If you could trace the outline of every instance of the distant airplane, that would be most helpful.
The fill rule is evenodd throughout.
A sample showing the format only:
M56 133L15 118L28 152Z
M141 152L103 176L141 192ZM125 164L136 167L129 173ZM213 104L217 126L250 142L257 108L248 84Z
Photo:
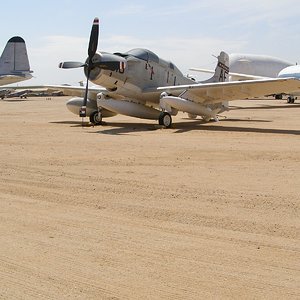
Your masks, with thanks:
M10 94L11 94L12 91L14 91L14 89L2 88L4 89L0 89L0 99L2 99L2 100Z
M279 72L278 77L279 78L296 78L300 79L300 65L294 65L285 68ZM287 102L290 103L294 103L295 99L300 96L300 91L296 91L298 90L292 92L288 95L288 99Z
M269 78L276 78L281 70L287 67L292 65L292 63L286 61L275 57L263 55L233 53L229 55L229 67L230 69L229 76L230 74L229 81L256 79ZM190 70L203 72L206 73L214 73L214 71L200 68L190 68Z
M218 63L213 77L205 82L198 83L189 77L185 77L173 63L163 60L151 51L144 49L134 49L124 53L116 53L96 52L98 43L99 25L99 19L95 18L91 32L86 62L66 62L60 63L60 68L68 69L82 67L88 80L86 87L54 86L55 89L62 88L64 93L70 92L80 94L84 93L83 97L73 98L66 103L69 110L81 117L89 116L92 123L101 124L102 118L117 114L121 114L146 119L157 119L160 125L170 127L172 123L172 115L176 115L178 111L187 112L190 118L201 116L204 120L217 119L218 114L228 109L228 101L261 96L273 93L282 93L300 88L300 81L295 79L266 79L260 80L227 82L229 69L229 58L225 52L221 52L218 58ZM98 86L89 89L88 84L89 80Z
M1 86L22 81L32 78L29 63L25 42L23 38L16 36L10 39L7 43L0 58L0 84Z
M230 70L229 75L229 81L242 80L251 80L273 78L296 78L300 79L300 66L296 65L292 65L292 63L286 61L275 57L263 55L245 54L229 54L229 66ZM288 95L288 103L294 103L296 95L300 95L300 93L296 91L291 91L288 93L284 93ZM196 71L207 73L212 73L215 71L206 69L196 68L192 68L189 70ZM282 98L282 94L273 94L278 98Z

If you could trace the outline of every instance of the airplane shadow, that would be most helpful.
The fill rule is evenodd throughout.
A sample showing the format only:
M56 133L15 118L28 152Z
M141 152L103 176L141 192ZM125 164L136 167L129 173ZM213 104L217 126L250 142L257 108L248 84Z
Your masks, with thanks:
M48 123L55 124L59 124L74 125L72 126L70 127L93 127L93 125L88 122L83 122L83 123L80 121L52 121L54 122L50 122Z
M97 129L97 128L101 129L101 130L94 132L87 132L90 133L107 134L116 135L120 135L131 134L134 132L140 132L151 131L159 129L156 124L134 123L114 123L104 122L99 126L95 126L87 122L82 123L81 121L54 121L48 123L55 124L61 124L72 125L69 127L85 127L89 128L91 127ZM116 128L105 129L106 126L112 126Z
M227 122L252 123L267 123L273 121L265 120L256 120L234 119L228 119L226 118L217 123L210 123L214 125L212 125L202 120L190 120L190 118L188 122L174 122L171 129L165 129L155 124L135 123L116 123L112 122L112 123L107 122L100 126L94 126L88 123L82 123L78 121L63 121L49 122L55 124L60 124L73 125L70 127L94 127L95 129L99 128L99 130L91 132L87 131L86 133L98 134L119 135L126 135L128 134L133 135L135 133L159 130L169 130L171 134L175 134L198 130L199 131L226 132L249 132L256 133L273 134L277 134L300 135L300 130L271 129L265 128L259 128L236 126L228 126L223 124ZM113 126L114 128L105 129L106 126Z
M230 106L230 110L256 110L281 109L299 108L300 108L300 104L293 104L279 105L281 106L273 105L263 104L259 106L239 107L241 106Z
M250 123L257 122L270 122L272 121L258 120L249 120L229 119L225 119L214 125L209 125L209 123L197 122L198 121L186 122L181 122L183 123L178 122L173 124L173 129L178 129L173 133L181 133L198 130L204 131L221 132L249 132L253 133L274 134L281 134L296 135L300 135L300 130L293 130L277 129L259 128L235 126L225 126L221 124L227 121L234 122L246 122Z
M162 128L154 124L136 123L108 123L105 125L110 125L115 127L116 128L105 129L94 132L89 132L92 133L102 134L117 135L125 135L129 134L133 135L134 132L138 133L139 132L154 131ZM100 128L104 128L103 124Z
M1 101L6 102L27 102L31 100L26 99L16 99L10 98L8 99L1 99Z

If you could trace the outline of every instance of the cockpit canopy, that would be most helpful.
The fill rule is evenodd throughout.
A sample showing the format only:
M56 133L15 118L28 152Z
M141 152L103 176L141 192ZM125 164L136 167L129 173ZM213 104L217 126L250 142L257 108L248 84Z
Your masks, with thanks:
M155 62L158 63L159 63L159 57L154 53L152 51L140 48L136 48L136 49L129 50L129 51L124 54L127 54L129 56L133 56L142 60Z
M126 58L127 57L133 56L134 57L143 60L147 62L155 62L155 63L163 65L170 68L178 73L182 73L180 71L172 62L166 61L158 57L156 54L149 50L141 48L136 48L123 53L115 53L113 54L118 55Z

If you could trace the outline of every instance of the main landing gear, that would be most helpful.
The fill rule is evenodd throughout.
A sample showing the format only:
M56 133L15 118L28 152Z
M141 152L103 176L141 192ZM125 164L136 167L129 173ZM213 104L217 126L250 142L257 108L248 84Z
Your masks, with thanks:
M96 111L92 113L89 118L91 123L95 125L101 125L102 121L102 116L101 112Z
M287 103L291 103L291 104L295 102L295 97L293 96L289 96L287 99Z
M172 119L171 115L167 112L161 112L159 116L159 125L162 125L166 127L166 128L170 128L172 124Z

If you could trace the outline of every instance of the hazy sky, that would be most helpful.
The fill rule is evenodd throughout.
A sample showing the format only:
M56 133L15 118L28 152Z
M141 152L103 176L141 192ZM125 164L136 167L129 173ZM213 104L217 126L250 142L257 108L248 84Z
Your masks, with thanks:
M87 46L91 27L94 17L100 17L100 37L98 49L109 52L124 52L137 47L148 48L166 60L171 60L186 74L189 67L213 68L216 60L212 55L216 55L222 50L231 53L236 52L262 54L274 56L293 62L300 62L300 22L299 18L300 0L221 0L199 1L191 0L179 1L175 0L127 1L116 0L112 1L92 0L83 1L73 0L14 0L1 3L0 53L9 38L15 35L19 35L25 39L28 50L31 68L36 78L32 79L23 84L58 84L67 83L74 84L85 79L82 69L74 70L64 70L58 69L58 62L68 60L85 61L87 54Z

